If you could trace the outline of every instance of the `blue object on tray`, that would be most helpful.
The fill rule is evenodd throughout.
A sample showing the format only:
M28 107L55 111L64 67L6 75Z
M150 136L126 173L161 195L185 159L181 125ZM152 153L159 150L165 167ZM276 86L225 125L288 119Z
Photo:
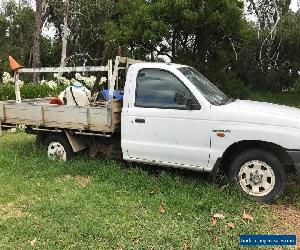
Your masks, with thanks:
M113 94L113 98L116 100L121 100L119 101L123 100L124 91L120 90L114 90ZM106 101L107 100L109 99L109 90L104 90L103 89L102 94Z

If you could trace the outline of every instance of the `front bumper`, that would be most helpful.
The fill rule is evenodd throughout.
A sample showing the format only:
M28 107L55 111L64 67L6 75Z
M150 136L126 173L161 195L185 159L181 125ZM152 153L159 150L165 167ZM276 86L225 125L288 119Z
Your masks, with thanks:
M288 150L287 152L293 161L296 172L296 174L297 182L300 183L300 151L292 150Z

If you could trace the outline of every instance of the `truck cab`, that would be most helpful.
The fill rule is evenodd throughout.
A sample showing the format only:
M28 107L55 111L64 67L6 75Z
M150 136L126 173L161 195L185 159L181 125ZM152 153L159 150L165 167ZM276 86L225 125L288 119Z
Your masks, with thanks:
M299 179L300 139L300 109L259 102L236 100L227 96L195 69L184 65L160 63L140 63L131 66L128 70L124 93L121 128L121 143L124 160L209 172L213 173L220 169L236 182L240 188L257 201L272 201L282 195L286 186L287 171L291 168L297 172Z
M127 160L132 160L174 166L203 170L208 168L210 151L210 142L209 123L207 122L210 118L210 107L196 87L188 79L184 77L180 65L158 64L138 64L133 66L129 69L125 86L122 115L122 128L121 132L123 157Z

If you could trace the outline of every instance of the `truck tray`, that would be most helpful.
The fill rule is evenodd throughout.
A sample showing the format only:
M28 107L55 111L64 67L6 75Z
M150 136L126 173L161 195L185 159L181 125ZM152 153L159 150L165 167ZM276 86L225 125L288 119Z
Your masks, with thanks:
M16 101L12 101L0 102L0 123L5 124L22 125L51 128L68 129L106 133L113 133L116 129L120 127L122 106L122 101L114 100L110 102L110 107L106 107L107 103L101 106L93 107L81 107L62 105L57 105L49 104L49 99L45 98L41 99L22 100L22 103L16 103Z

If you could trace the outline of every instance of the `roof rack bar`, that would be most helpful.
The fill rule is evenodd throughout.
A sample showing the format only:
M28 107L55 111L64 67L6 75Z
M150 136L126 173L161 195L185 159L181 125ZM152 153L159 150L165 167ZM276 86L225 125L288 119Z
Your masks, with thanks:
M91 72L108 71L108 67L106 66L81 66L77 67L51 67L33 68L22 68L18 69L18 73L60 73L67 72L65 73L74 72Z

